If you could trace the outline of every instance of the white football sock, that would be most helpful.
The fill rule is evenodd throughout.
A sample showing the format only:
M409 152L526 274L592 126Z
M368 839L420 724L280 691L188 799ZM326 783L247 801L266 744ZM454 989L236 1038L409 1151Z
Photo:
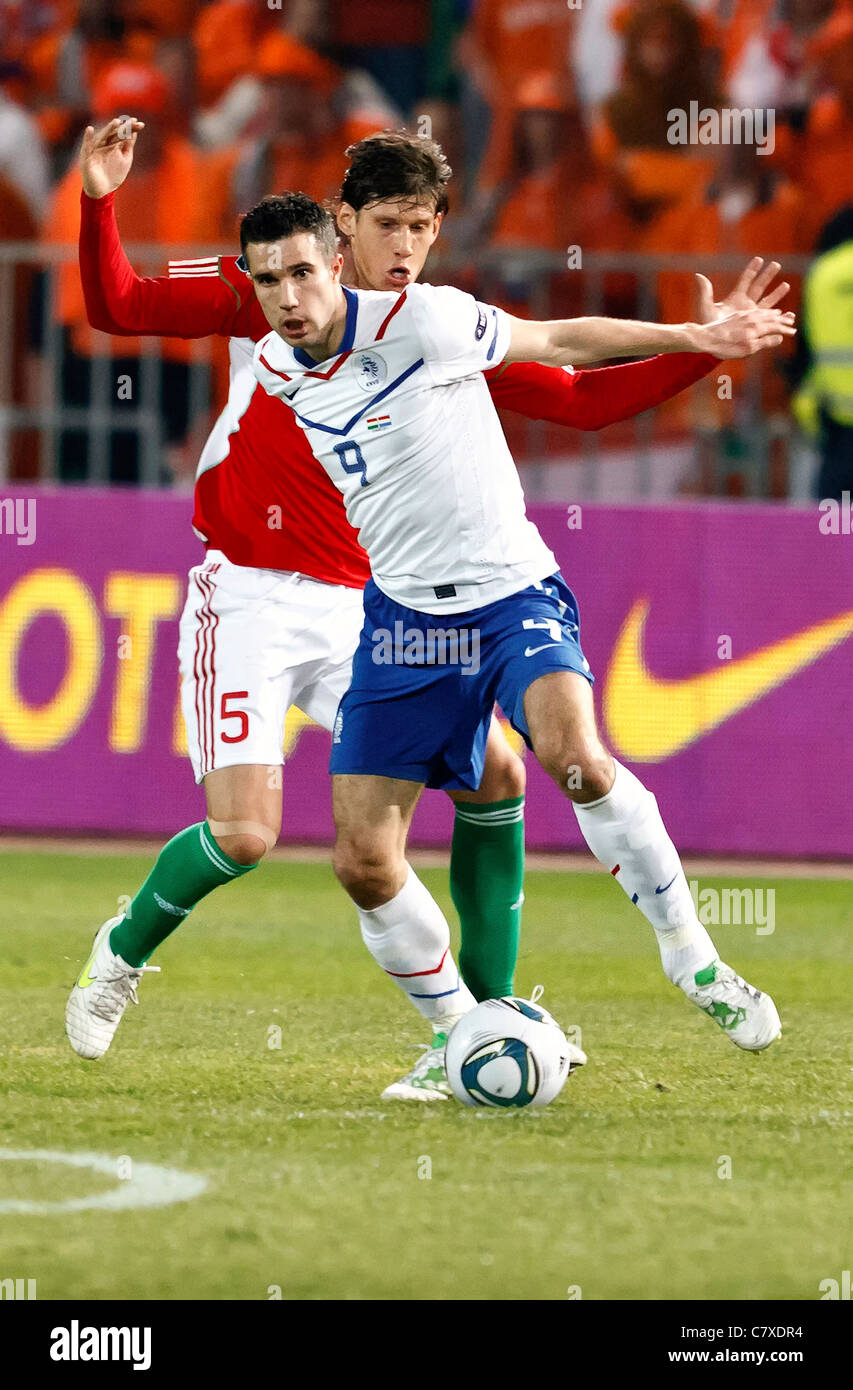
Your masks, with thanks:
M358 909L362 937L370 953L384 971L394 980L424 1017L432 1021L436 1030L448 1030L462 1015L475 1006L476 1001L462 980L451 952L449 926L440 908L410 865L408 876L401 891L389 902L373 910Z
M581 831L593 855L609 870L631 900L650 922L656 933L664 974L680 988L692 987L694 975L718 958L714 943L699 920L677 852L665 828L655 798L631 771L616 761L616 776L611 790L595 803L573 805Z

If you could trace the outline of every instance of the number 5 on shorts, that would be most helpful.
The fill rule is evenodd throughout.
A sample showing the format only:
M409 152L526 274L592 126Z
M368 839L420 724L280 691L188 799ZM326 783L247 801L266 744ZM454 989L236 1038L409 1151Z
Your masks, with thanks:
M220 721L236 719L240 721L240 732L236 734L227 734L223 732L221 736L223 742L231 744L241 742L248 737L249 728L248 713L243 710L228 710L227 702L234 699L248 699L248 691L233 692L223 693L221 697L220 716Z

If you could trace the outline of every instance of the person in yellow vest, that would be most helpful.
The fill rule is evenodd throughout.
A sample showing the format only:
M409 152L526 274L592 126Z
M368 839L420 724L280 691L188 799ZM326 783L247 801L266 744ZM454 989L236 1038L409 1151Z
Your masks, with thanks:
M805 371L792 403L800 427L819 439L821 461L816 481L816 496L841 500L842 492L853 492L853 203L847 204L826 225L816 245L816 257L806 278L801 326Z

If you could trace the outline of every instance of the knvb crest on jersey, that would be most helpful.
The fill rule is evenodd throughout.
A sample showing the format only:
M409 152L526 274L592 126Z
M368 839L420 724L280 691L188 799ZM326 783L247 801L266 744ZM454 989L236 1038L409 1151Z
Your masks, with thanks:
M377 352L371 350L354 354L353 362L357 377L358 385L367 392L372 392L380 388L387 379L388 371L384 358Z

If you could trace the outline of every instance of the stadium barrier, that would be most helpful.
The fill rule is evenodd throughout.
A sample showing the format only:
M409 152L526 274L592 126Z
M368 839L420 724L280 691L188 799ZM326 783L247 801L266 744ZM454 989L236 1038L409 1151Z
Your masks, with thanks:
M529 508L580 602L582 644L597 681L597 698L605 740L656 792L674 841L685 851L750 855L834 857L849 856L853 806L849 769L853 752L853 583L849 533L824 534L818 510L751 502L612 507L586 504ZM184 600L186 573L203 553L190 529L188 498L140 489L5 489L0 504L0 820L8 831L170 835L204 815L202 791L192 783L178 698L177 621ZM332 831L327 763L330 737L293 710L287 724L283 841L328 844ZM527 843L551 851L582 847L572 810L528 755ZM421 801L412 838L421 845L448 846L452 813L446 796L430 792Z
M76 263L76 249L0 242L0 483L33 475L41 481L81 481L98 486L117 479L111 469L111 441L119 429L132 439L137 456L132 479L146 487L190 486L195 448L177 463L166 449L163 340L148 339L133 375L131 400L119 397L122 339L99 335L85 404L68 392L69 342L57 313L59 267ZM683 489L701 493L807 497L809 458L804 465L774 363L767 357L705 379L676 404L598 433L579 433L506 416L509 437L531 500L663 498ZM745 259L737 254L706 257L587 253L581 269L567 269L566 258L540 252L508 252L491 249L478 261L476 289L481 298L502 302L524 295L513 307L546 318L562 312L622 312L648 319L656 317L656 288L661 272L701 270L713 279L741 271ZM216 347L208 340L189 345L186 373L176 388L186 398L187 436L200 444L212 421L215 384ZM214 254L222 247L145 245L128 245L130 259L142 274L163 274L168 260ZM429 265L434 279L471 284L471 268L444 254ZM70 472L65 442L76 435L86 465ZM808 258L778 256L789 279L805 274ZM15 279L26 269L34 273L28 288ZM555 289L578 291L570 306Z

